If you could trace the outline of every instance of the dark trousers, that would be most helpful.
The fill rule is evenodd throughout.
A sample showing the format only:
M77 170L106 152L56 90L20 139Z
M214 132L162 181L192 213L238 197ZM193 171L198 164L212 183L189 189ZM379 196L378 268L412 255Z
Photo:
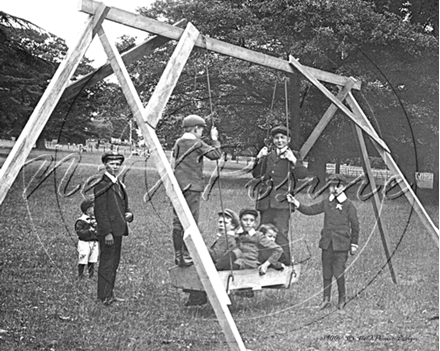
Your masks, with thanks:
M279 261L286 265L291 265L291 254L288 235L289 231L289 227L290 213L289 209L277 209L268 207L269 208L263 211L260 211L261 215L261 224L273 223L278 229L279 231L275 242L283 248L283 254Z
M106 245L104 237L100 239L100 250L101 248L100 256L98 272L98 299L103 300L113 297L113 291L115 284L116 272L119 265L121 253L122 236L114 236L114 245Z
M336 278L338 289L339 300L345 299L345 279L344 274L346 262L348 258L348 251L334 251L331 243L327 250L322 250L323 283L324 287L324 299L330 299L331 293L331 287L332 277Z
M175 252L186 250L186 246L183 239L184 234L184 230L175 210L173 208L173 244ZM201 193L193 191L185 191L183 194L186 200L192 214L196 222L198 224Z

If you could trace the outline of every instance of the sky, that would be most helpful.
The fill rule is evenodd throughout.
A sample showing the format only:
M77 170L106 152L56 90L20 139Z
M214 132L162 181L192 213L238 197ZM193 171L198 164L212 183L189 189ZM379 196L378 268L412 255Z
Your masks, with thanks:
M75 44L84 28L84 24L88 18L87 14L78 11L80 0L3 0L0 6L0 10L17 17L27 20L52 33L64 39L69 47ZM108 21L104 21L103 27L111 41L115 42L117 38L125 34L135 37L140 41L147 37L147 33ZM107 6L111 6L126 10L135 13L138 7L147 7L155 0L102 0ZM96 36L86 54L88 58L94 60L93 66L98 67L105 63L107 59L99 40Z

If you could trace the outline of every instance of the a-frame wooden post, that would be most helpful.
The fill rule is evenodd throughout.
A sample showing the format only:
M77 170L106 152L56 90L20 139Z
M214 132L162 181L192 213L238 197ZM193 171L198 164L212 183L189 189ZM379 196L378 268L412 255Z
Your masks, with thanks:
M96 33L96 28L100 26L107 14L106 6L102 5L97 7L95 12L91 14L78 41L68 52L65 58L58 68L56 72L25 126L0 170L0 204L2 203L37 140L66 87L93 39Z
M408 182L396 163L390 153L385 150L373 140L373 143L390 171L400 179L404 186L400 186L411 205L430 234L437 247L439 246L439 230L433 222ZM347 103L355 114L363 119L367 118L352 94L350 92L346 99Z
M392 281L397 284L396 276L394 271L388 246L388 242L389 240L386 233L383 228L382 221L380 214L380 201L379 196L376 190L377 188L372 169L371 164L369 160L368 153L363 134L362 130L358 126L353 124L354 129L357 139L361 155L362 164L364 171L368 178L372 192L372 203L377 225L381 238L387 261L386 261L391 275Z
M197 30L190 22L184 32L152 96L145 110L120 56L116 48L108 39L102 27L98 31L102 43L111 65L120 83L127 100L145 139L149 145L154 146L152 155L159 173L162 178L168 195L185 230L184 238L194 262L197 271L224 333L227 342L231 350L238 350L242 351L246 349L230 312L227 306L230 302L210 256L205 245L197 225L184 198L173 172L155 132L154 127L159 119L177 82L183 68L199 35Z

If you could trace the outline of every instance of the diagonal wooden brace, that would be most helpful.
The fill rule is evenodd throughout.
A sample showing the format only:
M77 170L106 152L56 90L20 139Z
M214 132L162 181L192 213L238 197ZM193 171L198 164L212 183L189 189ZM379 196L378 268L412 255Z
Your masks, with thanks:
M306 141L301 148L300 153L303 160L306 157L308 153L332 118L337 111L337 107L333 104L331 104L312 132L309 137ZM351 90L355 82L355 79L350 77L343 89L338 93L336 97L339 101L343 101Z
M170 75L162 80L161 89L155 91L159 98L154 105L155 114L149 113L144 108L120 56L115 46L109 41L102 27L98 32L105 51L129 105L147 143L153 146L154 150L152 156L163 182L168 195L185 230L185 241L195 264L196 269L222 328L229 346L233 350L245 351L246 349L227 305L230 301L226 293L195 221L179 186L155 131L147 121L149 117L153 122L158 120L163 107L159 97L164 95L165 105L180 74L181 67L187 60L199 32L192 24L188 25L173 54L174 60L169 62L180 62L175 66L165 70L164 75Z
M389 152L387 145L383 141L377 134L374 129L371 125L368 120L361 120L355 115L339 100L314 76L292 56L290 56L289 63L302 74L314 85L328 98L347 116L355 123L360 127L385 150Z
M106 63L94 71L84 76L78 80L69 84L64 93L62 98L70 98L77 95L83 88L90 86L111 75L113 71L110 64ZM149 38L142 43L127 51L121 54L124 64L127 65L134 61L141 59L142 57L151 53L159 47L170 41L170 39L162 36L154 36ZM187 20L183 19L175 23L174 26L180 27L186 25Z
M389 240L386 233L383 228L382 221L380 215L380 201L379 196L377 192L373 191L372 198L373 209L374 211L382 243L387 261L386 261L391 275L392 281L397 284L396 276L394 270L388 245ZM357 138L359 148L360 148L362 164L363 166L364 172L367 176L370 183L371 189L377 189L377 188L370 162L366 145L362 130L358 126L353 124Z
M2 203L19 172L45 126L72 76L92 41L94 36L95 24L100 25L105 18L105 5L101 4L96 10L94 15L90 16L78 41L68 52L65 58L58 68L56 72L25 126L0 170L0 204Z
M433 222L413 190L389 152L385 150L377 143L373 142L373 143L387 166L391 172L402 180L404 187L401 186L402 189L409 202L430 234L437 247L439 247L439 230ZM353 112L361 118L366 118L366 117L359 105L351 93L346 98L346 100Z

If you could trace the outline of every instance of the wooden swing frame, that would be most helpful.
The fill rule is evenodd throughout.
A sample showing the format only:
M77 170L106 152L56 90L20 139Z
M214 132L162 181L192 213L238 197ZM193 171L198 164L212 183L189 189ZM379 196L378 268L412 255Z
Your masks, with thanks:
M360 145L365 173L373 189L375 184L364 140L364 133L369 137L392 173L400 178L400 185L410 203L438 247L439 231L427 213L392 157L387 146L375 131L351 93L351 89L360 90L362 84L356 80L302 65L293 57L286 61L204 36L189 22L184 29L166 24L91 0L82 0L79 5L79 10L90 15L77 42L67 53L25 126L0 171L0 205L5 198L63 93L73 95L83 86L90 83L86 77L74 83L69 82L72 76L95 36L98 35L110 63L93 80L105 78L112 70L116 75L129 105L146 141L153 149L152 156L165 187L167 193L185 230L184 240L194 261L194 268L208 297L231 350L246 350L245 346L227 306L230 302L223 283L210 257L202 237L175 178L155 131L158 122L192 50L195 46L256 64L290 73L295 71L299 72L321 91L332 103L300 150L301 156L305 157L325 127L338 109L354 122L358 141ZM153 52L157 47L170 40L178 40L177 45L146 107L142 103L130 78L124 63L128 63L142 55ZM102 26L105 19L145 31L157 36L133 50L137 55L121 57L114 44L110 42ZM336 97L322 85L321 81L334 84L342 88ZM378 223L380 223L379 198L376 192L373 197L373 205ZM379 225L380 232L387 259L390 264L386 235ZM344 99L350 108L343 104Z

